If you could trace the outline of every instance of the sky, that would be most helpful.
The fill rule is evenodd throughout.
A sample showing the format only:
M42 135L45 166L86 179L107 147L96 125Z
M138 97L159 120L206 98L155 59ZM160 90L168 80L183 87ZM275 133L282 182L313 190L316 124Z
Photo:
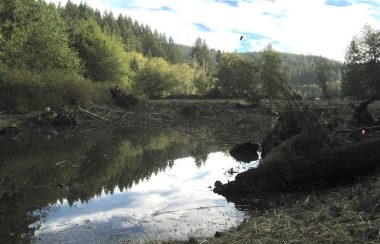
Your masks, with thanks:
M260 51L270 43L277 51L305 54L319 55L340 61L344 61L344 54L349 43L354 35L359 35L364 25L369 24L375 29L380 29L380 0L86 0L81 0L91 6L102 11L112 11L115 15L124 14L141 23L147 24L158 31L172 37L176 43L192 46L198 36L204 39L209 47L219 50L244 52L249 51ZM58 4L65 5L66 0L47 0ZM80 3L80 0L70 0L75 3ZM240 40L241 35L245 37Z

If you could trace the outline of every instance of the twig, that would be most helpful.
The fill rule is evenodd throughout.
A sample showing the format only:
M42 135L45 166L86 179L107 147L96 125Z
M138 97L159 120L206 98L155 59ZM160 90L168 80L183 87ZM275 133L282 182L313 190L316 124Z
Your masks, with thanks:
M79 111L86 114L96 118L110 123L111 121L106 118L105 118L101 116L91 112L80 107L79 108L78 107Z
M154 216L156 216L167 213L173 213L181 211L197 210L207 209L211 208L224 207L222 206L207 206L205 207L189 208L190 209L175 210L162 212L158 212L151 214Z

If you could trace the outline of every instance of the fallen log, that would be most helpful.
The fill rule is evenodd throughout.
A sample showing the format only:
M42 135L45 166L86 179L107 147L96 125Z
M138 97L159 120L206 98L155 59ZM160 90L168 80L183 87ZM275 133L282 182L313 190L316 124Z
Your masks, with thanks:
M321 150L319 156L314 158L305 156L296 158L279 158L265 164L261 164L255 169L251 169L241 173L236 176L236 180L223 185L216 184L213 192L226 196L235 196L250 193L282 191L290 191L310 189L320 186L327 186L337 182L351 180L356 176L370 171L380 166L380 138L375 138L366 141L345 145L331 149Z

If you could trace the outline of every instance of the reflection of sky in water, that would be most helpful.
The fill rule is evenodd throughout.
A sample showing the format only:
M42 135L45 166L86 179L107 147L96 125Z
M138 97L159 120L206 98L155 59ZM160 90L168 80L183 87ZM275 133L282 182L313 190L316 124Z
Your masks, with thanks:
M58 203L53 206L41 228L36 233L37 241L46 242L68 242L72 243L108 241L113 242L120 240L142 238L146 240L172 237L177 238L186 238L190 235L195 236L213 235L217 231L224 230L235 225L244 217L243 213L236 210L233 204L228 204L224 197L213 193L209 187L217 180L224 182L235 177L227 175L226 171L231 168L237 169L243 166L223 153L211 153L206 162L200 169L196 166L193 158L176 159L173 167L135 185L128 192L116 190L112 195L103 193L100 197L91 200L86 204L77 202L71 208L66 201L62 204Z

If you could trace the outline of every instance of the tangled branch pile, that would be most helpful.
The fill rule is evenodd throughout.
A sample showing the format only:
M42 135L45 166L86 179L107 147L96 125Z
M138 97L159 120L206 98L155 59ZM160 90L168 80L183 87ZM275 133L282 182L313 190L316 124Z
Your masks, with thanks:
M262 161L257 168L238 174L235 181L222 185L218 184L214 191L224 195L230 195L266 191L292 191L298 189L312 188L331 184L342 180L346 181L359 174L371 170L379 165L380 153L376 148L380 148L379 128L371 127L372 131L361 128L355 128L348 130L337 129L341 127L347 127L337 115L335 109L328 108L324 109L311 105L292 104L282 107L277 122L272 130L262 143Z

